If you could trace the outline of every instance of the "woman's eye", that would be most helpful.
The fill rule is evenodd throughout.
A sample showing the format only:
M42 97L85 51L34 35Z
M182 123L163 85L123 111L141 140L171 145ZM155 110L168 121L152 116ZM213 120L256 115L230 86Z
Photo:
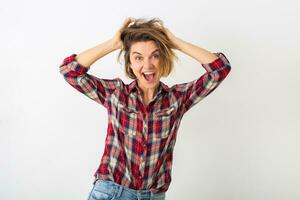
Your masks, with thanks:
M139 60L143 59L141 58L143 57L137 57L134 59Z
M155 58L159 58L159 55L157 54L154 55Z

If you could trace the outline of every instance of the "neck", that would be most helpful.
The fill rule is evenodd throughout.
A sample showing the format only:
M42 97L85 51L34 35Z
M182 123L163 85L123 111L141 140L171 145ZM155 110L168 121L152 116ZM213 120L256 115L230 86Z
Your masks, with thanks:
M151 101L157 92L159 86L159 82L155 87L151 88L145 88L139 84L138 85L139 89L140 88L142 95L143 99L146 103Z

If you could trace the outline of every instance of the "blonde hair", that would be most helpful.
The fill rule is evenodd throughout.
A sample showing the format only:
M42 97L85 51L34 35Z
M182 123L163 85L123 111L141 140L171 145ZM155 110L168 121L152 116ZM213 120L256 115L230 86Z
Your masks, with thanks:
M128 27L124 27L121 31L120 38L123 44L123 48L120 51L118 57L118 61L120 61L120 57L122 53L124 53L125 67L125 72L128 77L132 79L137 79L130 67L130 52L132 44L143 41L143 42L148 41L154 41L157 46L159 50L160 56L159 61L160 65L159 70L161 75L164 77L168 76L173 70L174 66L174 59L178 60L178 58L172 49L173 47L175 50L175 46L168 37L162 21L158 18L154 18L147 20L143 18L139 18L134 20Z

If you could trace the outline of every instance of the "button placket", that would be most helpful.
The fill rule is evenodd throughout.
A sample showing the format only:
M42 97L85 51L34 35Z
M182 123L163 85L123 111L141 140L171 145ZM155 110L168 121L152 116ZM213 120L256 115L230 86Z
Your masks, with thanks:
M143 152L140 159L140 173L143 174L144 174L145 164L145 159L147 152L147 146L146 141L148 137L147 138L148 130L148 113L146 112L147 113L143 113L143 129L144 141L142 143L143 148L144 146Z
M143 132L146 133L147 133L147 128L148 118L148 114L146 113L142 116L144 116L143 123Z
M140 163L140 173L143 174L144 172L145 165L145 161L144 156L141 156Z

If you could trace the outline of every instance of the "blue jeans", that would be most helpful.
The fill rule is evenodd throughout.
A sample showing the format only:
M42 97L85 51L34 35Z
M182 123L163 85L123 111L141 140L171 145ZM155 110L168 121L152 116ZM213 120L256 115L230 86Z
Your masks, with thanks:
M95 183L91 191L87 200L165 200L165 192L161 193L152 193L151 191L147 190L134 190L123 186L111 181L107 180L102 180L98 179Z

